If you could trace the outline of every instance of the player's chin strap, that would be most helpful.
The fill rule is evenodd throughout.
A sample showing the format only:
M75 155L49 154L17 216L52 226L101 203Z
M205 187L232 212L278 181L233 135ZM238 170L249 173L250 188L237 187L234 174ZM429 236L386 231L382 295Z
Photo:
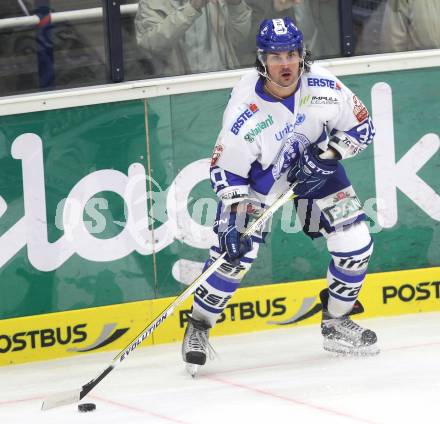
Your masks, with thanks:
M263 77L275 85L281 88L291 88L295 87L304 72L304 68L305 68L304 64L306 53L306 48L304 48L301 57L300 67L300 71L297 78L292 84L287 87L285 87L277 83L271 78L270 77L267 71L267 69L263 56L264 53L262 51L258 51L257 56L264 69L264 73L257 69L257 72Z

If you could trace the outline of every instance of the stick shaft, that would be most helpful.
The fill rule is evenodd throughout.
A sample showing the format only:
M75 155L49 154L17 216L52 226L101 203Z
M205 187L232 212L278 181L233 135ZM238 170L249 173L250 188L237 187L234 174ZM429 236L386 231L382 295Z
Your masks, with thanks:
M223 264L227 262L225 258L226 253L223 253L215 260L162 312L145 328L120 352L116 355L108 367L103 370L99 375L84 385L79 390L62 393L47 399L43 402L42 410L45 410L67 404L76 402L82 399L92 390L118 365L123 361L168 318L178 306L184 302L199 286ZM280 207L295 197L293 186L281 195L267 208L263 212L244 232L244 236L251 236L261 228L272 216Z

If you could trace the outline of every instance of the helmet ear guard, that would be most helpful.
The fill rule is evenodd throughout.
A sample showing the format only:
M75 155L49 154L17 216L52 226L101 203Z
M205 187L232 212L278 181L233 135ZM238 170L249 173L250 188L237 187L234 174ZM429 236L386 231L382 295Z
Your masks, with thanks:
M300 51L300 55L301 59L299 65L301 71L304 71L305 67L305 63L307 55L308 52L306 47L304 46L302 50Z

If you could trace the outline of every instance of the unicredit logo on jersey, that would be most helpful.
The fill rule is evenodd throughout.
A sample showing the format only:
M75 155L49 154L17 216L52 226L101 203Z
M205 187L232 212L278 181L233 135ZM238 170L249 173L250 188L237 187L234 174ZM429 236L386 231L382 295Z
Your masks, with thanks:
M290 123L286 123L286 125L284 129L275 134L275 137L277 141L281 141L285 138L284 137L294 132L294 125Z
M235 122L234 123L231 128L231 132L235 135L238 135L240 131L240 128L244 125L246 121L254 115L259 110L256 104L252 103L251 103L247 109L239 115Z
M337 90L341 90L341 85L337 82L336 81L323 78L307 78L307 82L308 86L324 87L328 87Z

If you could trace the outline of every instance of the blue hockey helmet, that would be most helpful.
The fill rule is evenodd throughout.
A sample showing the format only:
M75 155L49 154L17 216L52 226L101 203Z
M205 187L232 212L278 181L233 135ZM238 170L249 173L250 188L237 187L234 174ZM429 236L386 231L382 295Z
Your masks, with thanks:
M266 19L261 22L259 31L256 37L256 43L258 51L266 53L273 52L298 50L302 55L303 51L303 34L295 25L290 17L286 17L283 19Z

